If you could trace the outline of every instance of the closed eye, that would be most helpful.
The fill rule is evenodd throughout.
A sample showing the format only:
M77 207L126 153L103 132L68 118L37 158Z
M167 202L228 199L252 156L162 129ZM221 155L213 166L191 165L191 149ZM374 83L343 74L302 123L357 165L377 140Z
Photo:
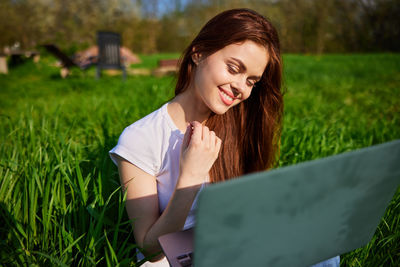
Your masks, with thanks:
M254 80L247 80L247 84L249 87L253 87L256 83L258 81Z
M227 63L227 67L228 71L232 74L238 74L244 71L242 69L246 70L244 69L246 68L241 67L231 63ZM258 81L259 80L253 77L255 76L251 76L246 82L247 86L251 87L252 88Z
M231 64L227 64L228 70L231 74L238 74L240 72L238 67L235 66Z

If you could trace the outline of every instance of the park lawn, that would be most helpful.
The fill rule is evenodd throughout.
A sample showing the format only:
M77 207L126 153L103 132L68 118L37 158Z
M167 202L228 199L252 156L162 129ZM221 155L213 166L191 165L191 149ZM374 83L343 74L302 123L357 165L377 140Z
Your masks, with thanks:
M51 65L55 59L43 56L39 63L29 62L10 68L10 75L0 75L0 209L2 221L0 225L0 263L7 265L96 265L133 265L135 248L131 227L124 208L124 196L120 189L117 169L110 160L108 152L116 143L120 134L125 127L154 110L173 97L174 77L130 76L123 82L121 76L104 76L99 80L95 79L94 68L84 72L75 69L69 78L64 80L59 77L59 70ZM284 166L340 153L400 138L400 54L350 54L346 55L284 55L284 70L285 109L279 166ZM342 266L400 266L400 191L398 190L390 204L374 236L369 244L353 252L342 255ZM178 54L142 56L143 62L134 68L155 68L159 58L177 58Z

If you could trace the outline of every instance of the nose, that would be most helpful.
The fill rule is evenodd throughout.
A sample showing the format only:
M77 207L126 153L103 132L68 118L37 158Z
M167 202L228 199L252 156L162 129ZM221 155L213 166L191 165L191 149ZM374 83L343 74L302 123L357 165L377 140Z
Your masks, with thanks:
M251 89L247 84L247 79L244 75L239 77L232 82L232 89L233 93L236 98L245 99L246 99L249 97L251 90Z

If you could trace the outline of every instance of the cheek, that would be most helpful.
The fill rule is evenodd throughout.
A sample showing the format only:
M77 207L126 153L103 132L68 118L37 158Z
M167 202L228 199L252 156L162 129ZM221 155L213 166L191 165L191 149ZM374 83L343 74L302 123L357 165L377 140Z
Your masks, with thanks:
M227 71L223 70L221 71L220 72L220 76L219 74L220 80L223 83L228 83L232 82L232 75Z
M204 77L206 76L202 68L197 68L194 75L194 83L196 88L201 89L199 88L204 88L205 82L205 81Z
M230 82L230 77L231 77L228 71L224 67L219 64L205 64L207 65L200 66L196 71L195 77L195 81L196 85L200 88L206 88L211 89L210 87L215 88L213 87L220 86L226 84Z
M229 82L230 76L230 75L224 64L220 64L217 63L213 64L209 64L207 70L208 75L207 75L206 79L208 79L217 85L222 85Z

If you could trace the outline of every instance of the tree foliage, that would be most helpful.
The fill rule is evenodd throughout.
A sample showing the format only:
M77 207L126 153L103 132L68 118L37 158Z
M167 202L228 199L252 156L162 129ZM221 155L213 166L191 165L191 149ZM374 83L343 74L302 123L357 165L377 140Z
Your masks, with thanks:
M18 43L25 48L31 48L44 43L54 43L70 52L95 44L96 31L101 30L115 31L122 34L123 44L137 52L144 53L182 51L197 33L205 22L220 11L237 7L246 7L254 9L270 19L279 31L284 52L299 53L348 52L383 51L400 51L400 30L397 17L400 12L399 0L232 0L203 0L199 1L189 0L153 0L149 1L137 0L73 0L69 1L55 0L0 0L0 48Z

